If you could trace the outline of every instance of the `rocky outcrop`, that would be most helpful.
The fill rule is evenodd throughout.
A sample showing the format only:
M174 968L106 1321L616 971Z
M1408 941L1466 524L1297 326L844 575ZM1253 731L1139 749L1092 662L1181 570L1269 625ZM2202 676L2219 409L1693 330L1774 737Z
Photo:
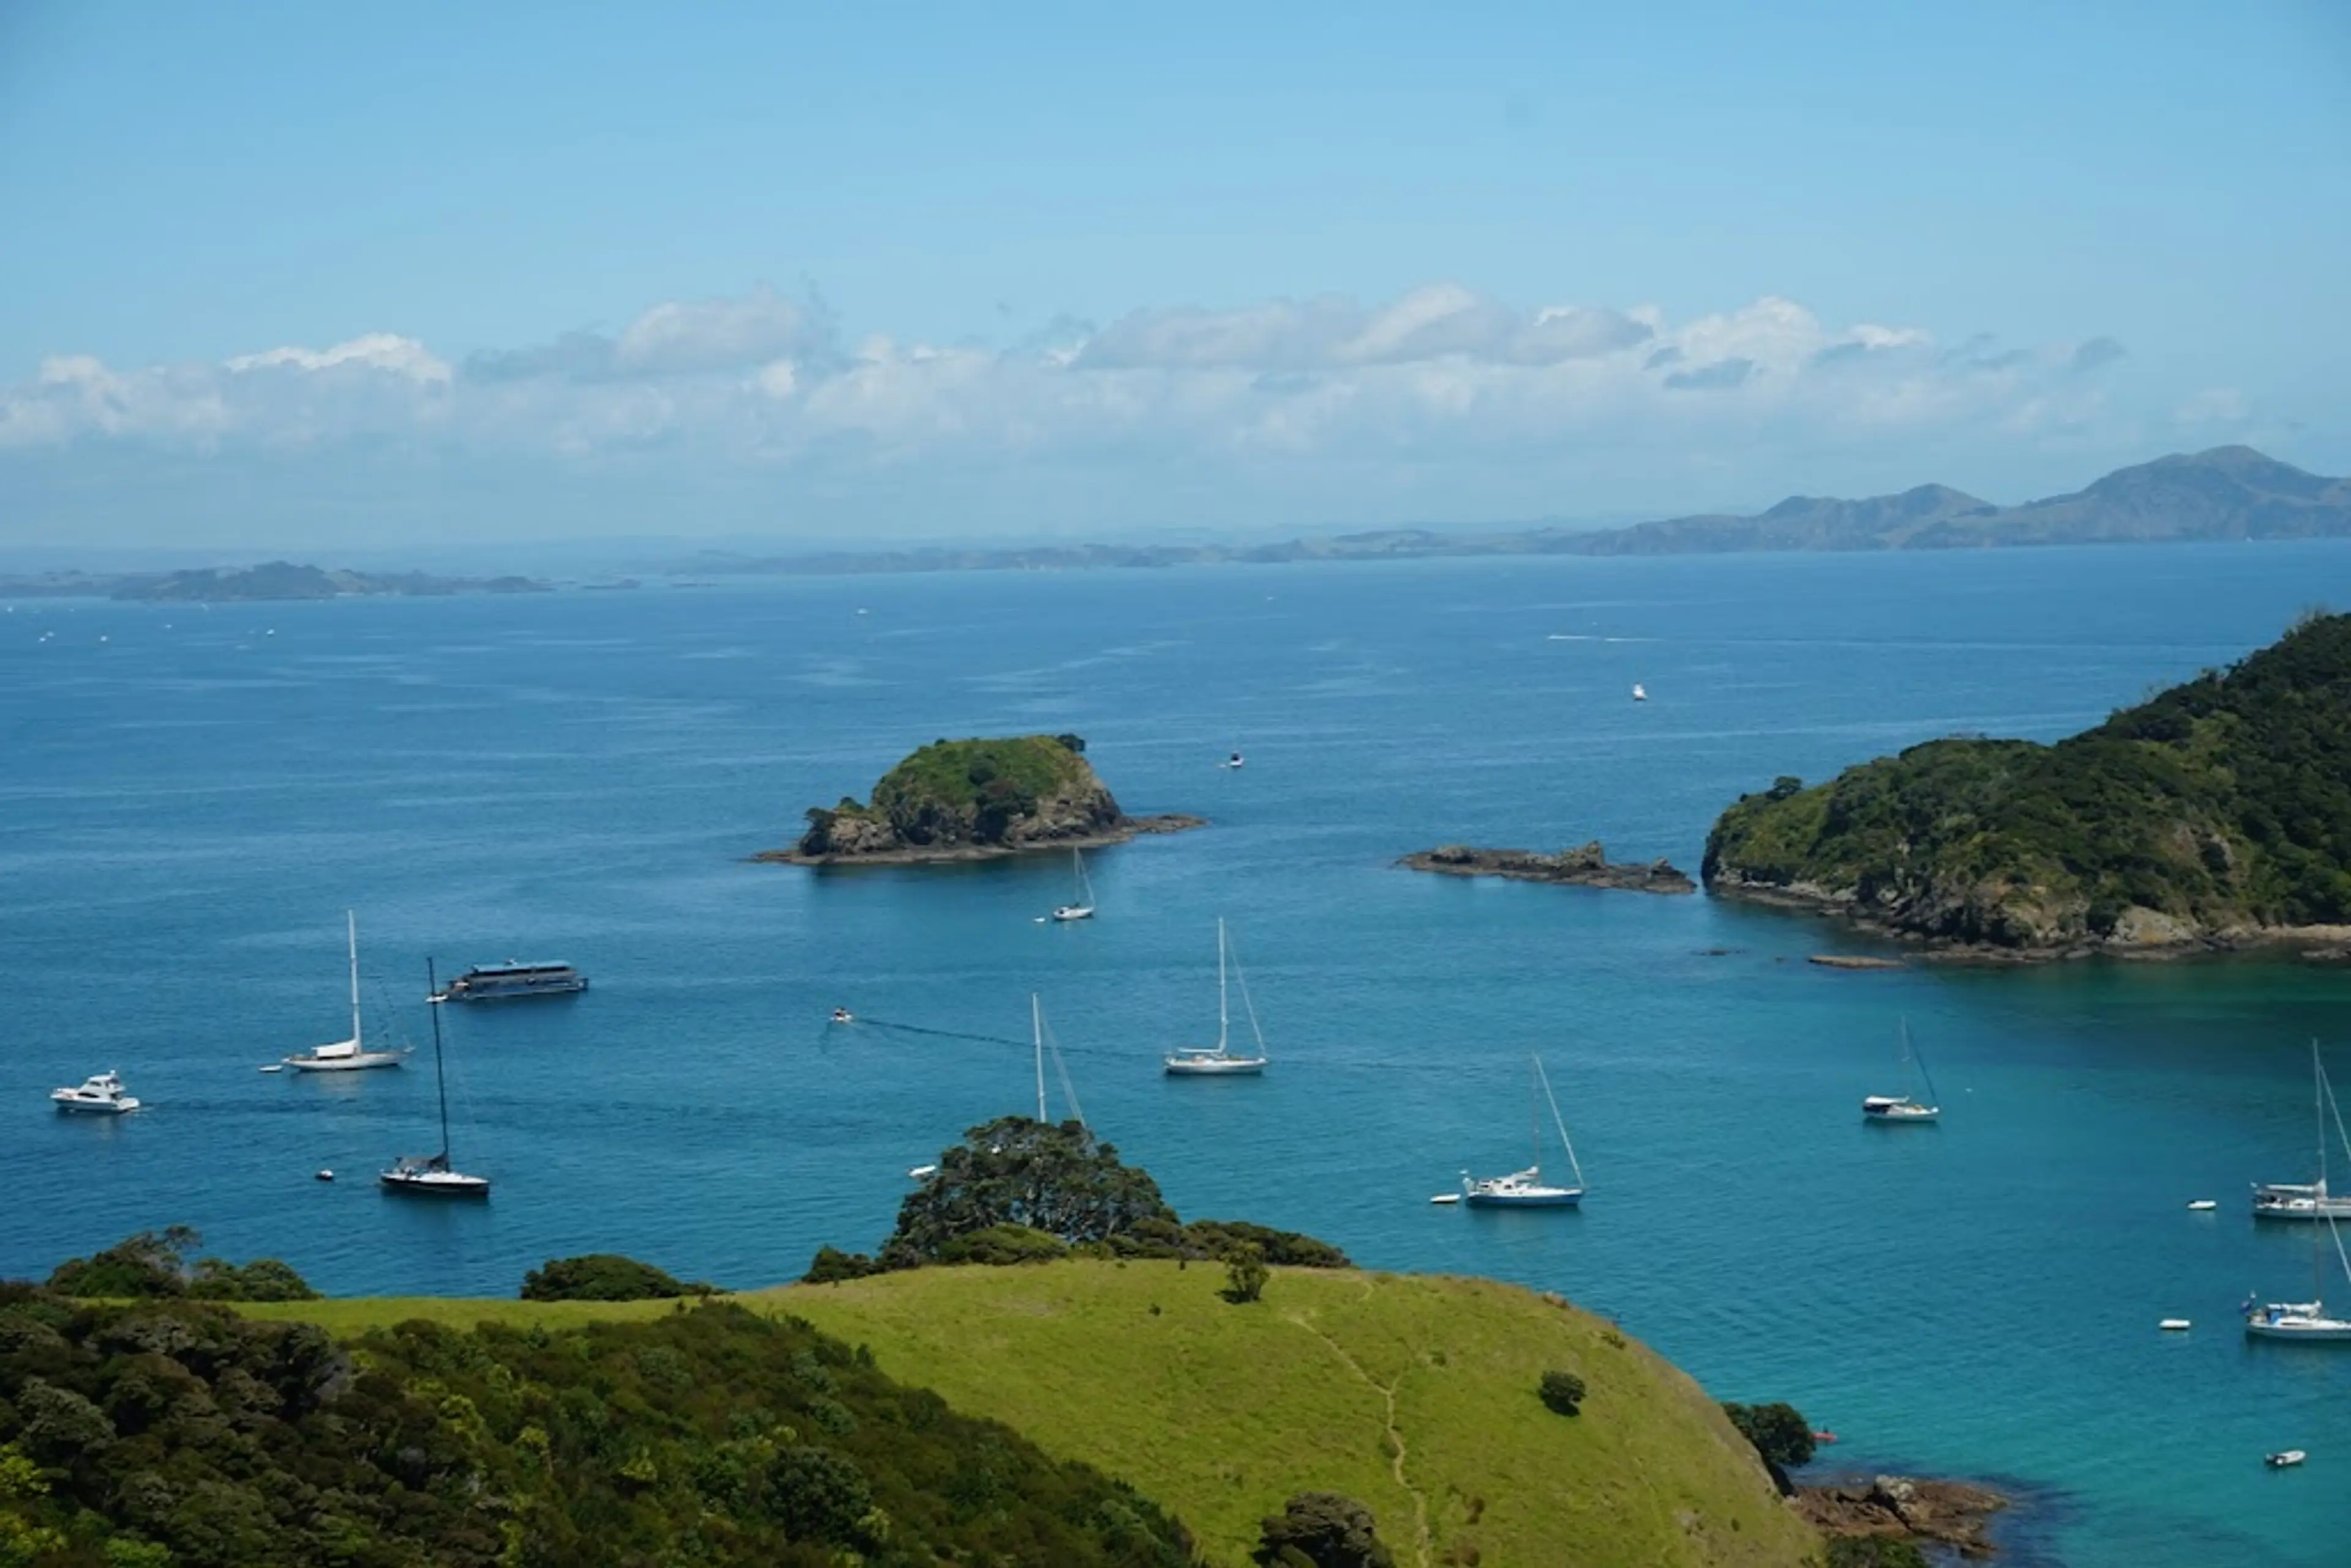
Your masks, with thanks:
M1596 841L1551 855L1520 849L1478 849L1461 845L1448 845L1404 856L1399 863L1412 869L1461 876L1486 876L1669 894L1695 893L1696 883L1663 858L1651 862L1610 862L1600 841Z
M1172 831L1204 825L1201 819L1176 814L1139 818L1127 815L1081 756L1084 742L1075 736L1032 736L995 739L942 740L918 749L883 778L867 804L845 797L837 806L808 810L808 826L796 844L753 857L792 863L899 862L980 859L1039 850L1092 847L1127 841L1140 833Z
M1985 1558L1998 1553L1987 1533L1991 1520L2010 1504L2004 1496L1989 1489L1960 1482L1887 1476L1800 1487L1793 1500L1796 1512L1825 1535L1839 1537L1898 1537L1951 1546L1966 1558Z

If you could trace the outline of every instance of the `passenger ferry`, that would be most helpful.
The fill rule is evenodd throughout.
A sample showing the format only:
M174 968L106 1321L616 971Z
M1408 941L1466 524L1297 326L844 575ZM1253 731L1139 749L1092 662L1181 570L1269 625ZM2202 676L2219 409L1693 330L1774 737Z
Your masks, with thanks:
M568 963L553 962L525 963L512 960L501 965L474 967L451 981L434 999L444 1001L473 1001L582 992L589 988L589 978Z

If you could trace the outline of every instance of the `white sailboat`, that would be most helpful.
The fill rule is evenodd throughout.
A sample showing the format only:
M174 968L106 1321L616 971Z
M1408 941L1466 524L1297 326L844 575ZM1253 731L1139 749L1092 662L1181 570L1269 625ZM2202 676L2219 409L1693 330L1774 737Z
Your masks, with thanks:
M1223 919L1217 921L1218 946L1219 1037L1214 1049L1183 1049L1163 1058L1165 1072L1173 1076L1235 1076L1261 1074L1270 1061L1262 1034L1237 957L1229 960L1230 972L1239 980L1247 1017L1256 1046L1255 1055L1236 1055L1229 1051L1229 1021L1228 994L1228 944Z
M1063 1061L1042 1019L1040 998L1032 992L1032 1039L1034 1052L1038 1123L1050 1124L1044 1067L1045 1058L1049 1050L1072 1119L1090 1135L1091 1132Z
M2327 1316L2324 1301L2325 1241L2313 1233L2313 1300L2302 1302L2259 1302L2250 1295L2241 1307L2248 1336L2305 1343L2351 1343L2351 1320ZM2325 1197L2324 1165L2330 1112L2339 1134L2342 1124L2319 1054L2316 1040L2313 1042L2314 1104L2322 1172L2316 1193ZM2316 1217L2322 1219L2347 1284L2351 1284L2351 1257L2346 1257L2335 1214L2323 1211Z
M1473 1180L1465 1170L1462 1176L1462 1199L1474 1207L1562 1207L1578 1205L1587 1187L1539 1056L1531 1055L1531 1110L1532 1157L1529 1167L1500 1176ZM1548 1104L1559 1139L1574 1178L1573 1186L1544 1182L1541 1172L1541 1112Z
M340 1071L400 1066L408 1053L403 1050L368 1051L363 1041L356 941L355 915L347 910L347 936L348 940L351 1033L346 1040L318 1046L309 1051L284 1057L283 1064L302 1071Z
M428 995L431 998L436 1083L439 1103L441 1146L436 1154L426 1156L399 1156L392 1166L380 1173L380 1183L388 1191L432 1197L486 1197L490 1185L488 1177L456 1171L451 1165L445 1081L439 1008L443 997L434 980L433 966L428 959Z
M2308 1183L2255 1183L2252 1191L2252 1215L2258 1219L2297 1220L2351 1219L2351 1195L2330 1194L2328 1184L2327 1107L2332 1103L2331 1090L2325 1076L2317 1041L2312 1040L2314 1098L2318 1105L2317 1173L2315 1180ZM2337 1136L2344 1135L2339 1114L2335 1118ZM2346 1149L2351 1149L2351 1139L2346 1139Z
M1921 1053L1917 1052L1908 1035L1906 1018L1901 1024L1901 1061L1906 1069L1915 1067L1928 1095L1924 1101L1907 1095L1867 1095L1862 1103L1865 1121L1888 1124L1934 1124L1939 1117L1939 1106Z
M1052 913L1051 919L1056 922L1071 922L1092 918L1095 913L1095 899L1084 864L1081 851L1072 848L1075 895L1071 903L1057 906Z

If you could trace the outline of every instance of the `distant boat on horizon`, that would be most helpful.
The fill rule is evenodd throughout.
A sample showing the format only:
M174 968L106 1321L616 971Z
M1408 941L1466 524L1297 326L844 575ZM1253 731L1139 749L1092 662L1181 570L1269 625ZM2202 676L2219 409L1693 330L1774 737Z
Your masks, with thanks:
M354 1071L401 1066L408 1051L402 1050L369 1051L364 1045L360 992L354 912L346 910L351 1027L350 1038L283 1058L283 1064L306 1072Z

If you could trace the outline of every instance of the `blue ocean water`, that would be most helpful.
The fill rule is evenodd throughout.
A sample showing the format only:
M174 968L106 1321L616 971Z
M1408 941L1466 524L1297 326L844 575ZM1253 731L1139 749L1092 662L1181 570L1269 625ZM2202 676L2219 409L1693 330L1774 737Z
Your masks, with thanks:
M2243 1184L2301 1176L2311 1162L2308 1040L2347 1046L2351 975L2283 962L1832 974L1802 957L1852 941L1805 920L1710 902L1417 876L1391 862L1437 841L1607 846L1694 867L1712 815L1736 793L1959 731L2052 737L2273 637L2299 608L2351 588L2351 547L2321 544L1921 556L1502 561L818 580L499 599L219 606L20 602L0 617L1 1275L30 1275L141 1228L187 1221L228 1256L282 1255L330 1292L506 1292L547 1256L612 1249L735 1286L790 1278L821 1242L863 1249L886 1234L911 1166L981 1119L1033 1103L1026 1046L825 1023L829 1010L1019 1042L1038 991L1090 1119L1191 1215L1244 1217L1329 1237L1369 1266L1487 1273L1558 1291L1622 1321L1726 1398L1787 1398L1840 1435L1838 1464L2012 1478L2041 1498L2015 1534L2020 1559L2141 1568L2342 1563L2351 1512L2351 1353L2246 1344L2230 1313L2246 1291L2298 1294L2311 1281L2309 1237L2249 1221ZM1102 916L1073 927L1036 922L1068 889L1065 861L818 873L744 861L925 739L1012 730L1075 731L1129 810L1198 811L1215 826L1092 856ZM433 1207L379 1194L372 1170L435 1139L430 1072L262 1077L256 1065L344 1032L342 910L358 910L371 1023L424 1041L423 966L556 956L595 977L586 998L447 1013L457 1158L497 1181L487 1206ZM1593 1190L1584 1212L1495 1216L1427 1205L1463 1168L1508 1169L1526 1150L1528 1052L1542 1052ZM1262 1082L1166 1082L1157 1056L1213 1034L1216 916L1228 916L1277 1065ZM1896 1081L1896 1027L1907 1016L1948 1109L1937 1129L1865 1128L1855 1102ZM113 1124L55 1117L46 1090L113 1065L152 1109ZM2263 1451L2308 1448L2304 1471L2265 1473Z

